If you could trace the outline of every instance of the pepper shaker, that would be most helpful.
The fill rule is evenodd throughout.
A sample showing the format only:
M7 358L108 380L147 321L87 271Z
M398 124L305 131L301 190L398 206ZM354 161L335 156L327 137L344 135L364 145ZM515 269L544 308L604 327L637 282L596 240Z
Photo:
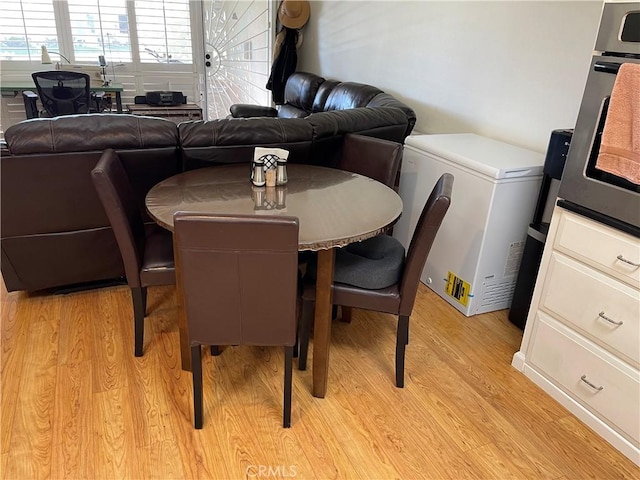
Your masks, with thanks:
M288 181L287 173L286 168L286 161L284 160L279 160L278 159L277 164L276 185L285 185Z
M264 186L266 182L265 178L264 167L264 160L260 159L256 159L253 163L253 167L251 179L252 183L257 186Z

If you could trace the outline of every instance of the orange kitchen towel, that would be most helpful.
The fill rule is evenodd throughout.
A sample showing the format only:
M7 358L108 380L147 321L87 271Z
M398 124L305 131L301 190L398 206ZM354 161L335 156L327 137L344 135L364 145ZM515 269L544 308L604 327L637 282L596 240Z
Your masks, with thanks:
M607 116L604 127L599 155L596 162L596 168L624 178L640 186L640 64L624 63L619 68L611 95Z

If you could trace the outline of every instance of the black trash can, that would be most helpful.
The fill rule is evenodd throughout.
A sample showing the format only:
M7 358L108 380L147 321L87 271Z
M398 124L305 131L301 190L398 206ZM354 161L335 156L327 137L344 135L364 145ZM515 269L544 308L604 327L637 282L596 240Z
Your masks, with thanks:
M524 249L508 317L511 322L520 328L524 329L537 277L552 213L572 135L573 130L553 130L551 135L543 169L543 178L533 220L529 227Z

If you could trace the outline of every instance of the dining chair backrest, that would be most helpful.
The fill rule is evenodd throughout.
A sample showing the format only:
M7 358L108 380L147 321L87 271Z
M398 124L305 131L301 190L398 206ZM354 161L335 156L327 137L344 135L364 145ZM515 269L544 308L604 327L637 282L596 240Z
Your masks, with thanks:
M407 252L404 269L400 283L400 294L401 298L399 315L410 315L415 301L418 287L419 279L436 236L451 202L454 176L445 172L438 180L425 204L417 223Z
M294 346L296 338L296 317L298 269L298 221L296 217L273 216L193 214L178 211L174 217L177 262L181 280L178 287L182 289L191 345L273 345Z
M378 181L390 187L394 188L403 153L403 144L373 137L355 134L346 134L343 141L342 156L338 165L340 169L363 175Z
M52 71L32 72L32 78L36 86L42 104L46 112L52 117L75 114L88 113L91 101L90 80L89 75L81 72L65 71Z
M297 218L284 216L224 215L177 212L174 216L177 276L186 316L187 331L191 349L194 415L194 427L199 430L203 425L203 393L201 345L225 345L284 346L284 383L283 426L287 429L291 425L292 360L297 334L298 274L298 244L299 226Z
M119 248L125 271L126 279L131 291L134 315L134 330L135 356L142 356L144 340L144 320L146 313L148 286L175 285L175 273L172 236L170 232L156 225L145 226L129 177L117 153L112 149L106 149L91 173L94 185L110 223Z
M129 286L134 287L140 287L140 273L145 243L144 223L128 176L117 153L112 149L106 149L91 173L94 185L113 230L121 253Z

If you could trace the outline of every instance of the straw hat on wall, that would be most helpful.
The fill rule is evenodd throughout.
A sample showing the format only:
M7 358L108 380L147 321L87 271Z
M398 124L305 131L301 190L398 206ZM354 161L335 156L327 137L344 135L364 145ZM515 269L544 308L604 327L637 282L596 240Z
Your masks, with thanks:
M301 1L291 0L283 0L278 10L278 17L281 24L287 28L296 29L301 29L307 22L310 15L310 3L306 0Z

